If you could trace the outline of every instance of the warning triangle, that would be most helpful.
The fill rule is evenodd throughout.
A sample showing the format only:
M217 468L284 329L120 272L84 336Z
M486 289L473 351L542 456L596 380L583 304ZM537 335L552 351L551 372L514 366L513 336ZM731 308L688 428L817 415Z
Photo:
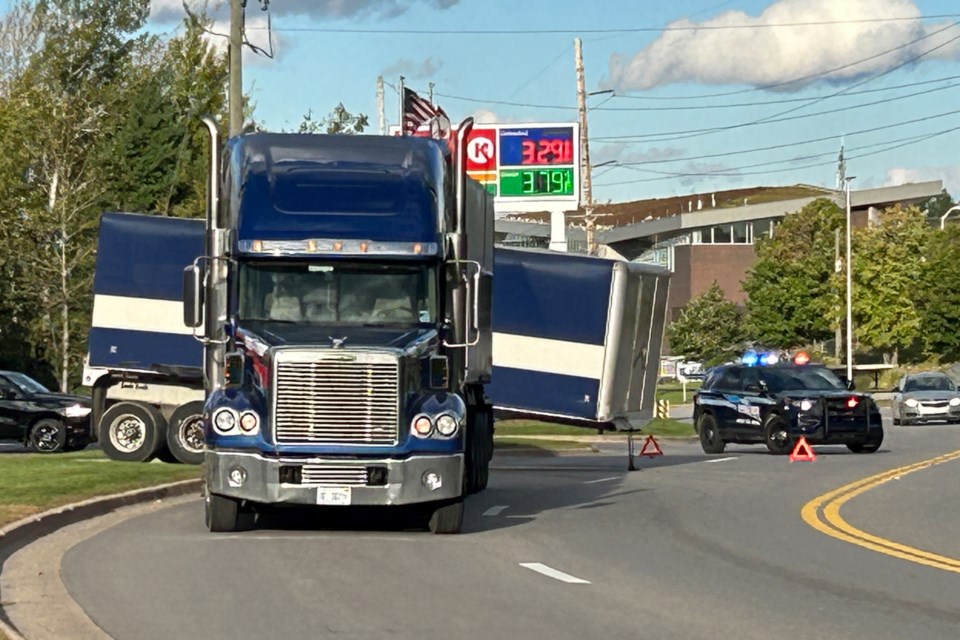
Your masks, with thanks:
M816 456L812 448L803 436L801 435L789 457L790 462L799 461L816 461Z
M664 455L653 435L648 435L638 455L652 457L660 456ZM652 450L648 451L648 449L652 444Z

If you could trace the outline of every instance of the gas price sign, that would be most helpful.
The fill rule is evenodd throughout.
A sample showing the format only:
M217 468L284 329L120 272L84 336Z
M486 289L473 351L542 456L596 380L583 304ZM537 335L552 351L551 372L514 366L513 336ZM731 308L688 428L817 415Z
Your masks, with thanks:
M579 127L573 123L552 124L497 125L498 173L497 210L534 210L552 206L576 206L579 199Z

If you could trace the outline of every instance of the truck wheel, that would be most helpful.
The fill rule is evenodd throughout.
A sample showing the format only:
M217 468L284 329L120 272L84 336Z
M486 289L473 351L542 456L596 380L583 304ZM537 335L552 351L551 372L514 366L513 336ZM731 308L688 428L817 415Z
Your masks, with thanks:
M165 442L166 430L166 423L159 411L154 406L133 402L119 402L105 411L99 425L99 443L105 454L112 459L123 461L142 462L149 460L156 455Z
M712 415L704 413L698 421L697 429L702 449L704 453L713 454L719 454L724 452L726 443L722 440L716 420Z
M492 432L491 415L487 407L477 407L470 412L467 425L468 433L466 472L467 476L466 489L467 493L474 494L479 492L487 487L489 476L489 462L492 456Z
M794 440L789 431L789 426L785 420L780 416L774 415L769 418L764 430L766 446L771 453L777 455L784 455L788 454L793 450Z
M255 515L252 510L241 505L240 500L221 495L208 493L205 500L205 518L208 529L212 532L234 532L246 530L252 528L255 522Z
M28 447L32 450L39 453L56 453L65 450L67 436L65 425L58 420L50 418L39 420L31 427L28 438Z
M200 401L194 401L178 407L171 416L167 430L167 446L173 456L179 461L185 464L196 465L202 464L204 459L205 439L205 434L202 416L204 403Z
M457 534L461 532L463 522L464 508L464 503L462 498L451 503L447 503L436 508L433 512L429 520L429 528L432 533L437 534Z

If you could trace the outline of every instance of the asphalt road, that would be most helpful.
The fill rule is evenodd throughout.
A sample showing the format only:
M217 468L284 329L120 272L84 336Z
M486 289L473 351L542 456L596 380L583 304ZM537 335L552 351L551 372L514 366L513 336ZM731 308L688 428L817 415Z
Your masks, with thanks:
M223 638L591 638L890 639L956 638L960 627L960 575L892 557L823 535L803 522L799 512L809 500L860 478L960 449L960 427L889 428L884 449L873 455L853 455L843 448L819 447L817 462L803 463L767 455L762 447L729 447L724 456L704 456L694 442L664 442L664 458L638 461L643 470L627 474L623 452L605 447L600 454L577 456L498 457L489 490L468 500L466 532L456 537L407 530L378 513L344 520L341 512L292 512L270 518L259 530L238 534L209 534L204 528L202 503L197 500L124 521L73 547L63 558L60 572L70 593L96 623L116 639ZM944 555L959 557L957 500L960 495L959 460L886 482L850 501L841 513L849 523L869 532Z

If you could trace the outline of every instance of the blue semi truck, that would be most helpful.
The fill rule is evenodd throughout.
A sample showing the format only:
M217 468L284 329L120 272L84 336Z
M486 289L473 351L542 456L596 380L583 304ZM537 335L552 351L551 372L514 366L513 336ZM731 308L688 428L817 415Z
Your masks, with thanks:
M103 215L100 226L93 317L84 383L93 388L93 426L101 447L114 459L144 461L157 455L205 465L207 526L215 532L248 527L258 506L281 503L325 505L417 505L434 533L454 533L461 528L464 497L486 487L493 447L494 404L499 393L501 410L625 428L637 427L651 415L666 298L667 274L654 268L587 257L497 248L495 259L492 197L462 171L466 122L453 149L433 139L252 133L229 140L221 153L214 124L208 121L212 139L211 193L206 221L117 213Z

